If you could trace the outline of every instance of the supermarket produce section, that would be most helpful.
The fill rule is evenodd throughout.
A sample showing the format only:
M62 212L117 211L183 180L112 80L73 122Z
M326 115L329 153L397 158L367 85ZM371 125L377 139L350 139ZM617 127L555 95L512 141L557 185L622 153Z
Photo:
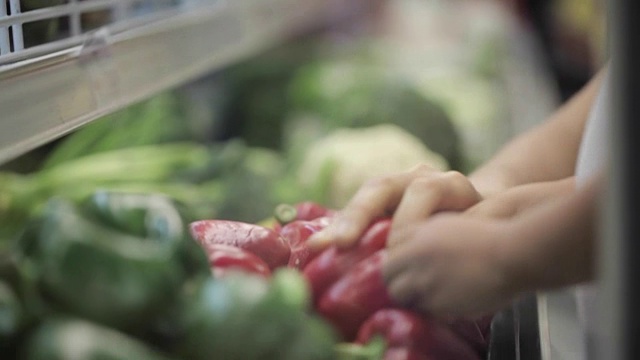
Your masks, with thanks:
M9 3L1 0L0 38L6 37L0 56L0 359L42 359L409 360L543 359L544 340L539 335L540 320L534 293L506 310L474 319L437 319L397 304L388 295L380 272L391 218L372 223L353 248L316 251L305 245L308 238L325 227L361 185L372 178L406 170L420 163L442 170L471 171L512 135L542 119L556 104L555 94L524 33L505 10L492 1L438 3L407 0L371 1L236 1L126 1L141 17L114 22L118 2L21 1L24 37L18 50ZM47 17L47 13L71 11L71 18Z

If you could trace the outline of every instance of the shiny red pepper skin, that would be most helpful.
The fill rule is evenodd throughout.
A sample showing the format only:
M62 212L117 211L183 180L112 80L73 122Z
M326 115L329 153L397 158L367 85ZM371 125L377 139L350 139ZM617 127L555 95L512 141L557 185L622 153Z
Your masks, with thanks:
M391 219L383 219L376 222L370 226L358 242L357 248L365 252L372 254L386 246L387 239L391 226Z
M493 317L493 315L487 315L475 320L459 319L451 319L446 322L449 327L459 336L466 341L480 354L484 356L488 350L490 338L490 328Z
M289 267L298 269L302 269L320 253L318 252L311 251L306 244L307 239L313 234L321 230L329 224L331 218L325 217L321 217L310 221L302 220L297 220L282 227L280 231L280 236L285 239L290 248L291 251L288 263Z
M209 261L214 277L223 277L229 271L242 271L260 275L267 277L270 276L271 272L267 264L257 256L247 251L240 248L228 245L218 244L210 244L206 250Z
M356 264L385 247L387 238L391 224L391 219L385 219L377 222L372 225L359 240L357 245L353 248L347 249L340 249L333 247L325 250L305 267L303 273L305 277L310 285L315 304L325 291Z
M294 205L296 212L296 220L305 220L307 221L314 220L321 217L328 217L333 215L336 212L321 205L314 202L306 201L308 202L301 202Z
M389 308L377 311L364 322L358 332L356 341L364 345L377 335L382 336L388 348L408 349L412 352L417 352L429 359L448 360L476 360L480 359L471 347L444 325L407 310ZM398 351L396 356L400 356L402 352ZM402 360L403 357L396 357Z
M287 264L291 251L288 245L285 241L278 233L271 229L261 226L242 222L223 220L200 220L190 224L190 230L192 237L200 243L207 252L210 246L216 244L235 246L250 252L257 256L267 263L270 269L274 269Z
M382 263L387 255L386 250L380 250L373 255L355 265L352 269L331 286L327 290L320 298L317 307L318 312L338 330L346 341L354 339L361 324L372 314L380 309L394 306L382 278Z

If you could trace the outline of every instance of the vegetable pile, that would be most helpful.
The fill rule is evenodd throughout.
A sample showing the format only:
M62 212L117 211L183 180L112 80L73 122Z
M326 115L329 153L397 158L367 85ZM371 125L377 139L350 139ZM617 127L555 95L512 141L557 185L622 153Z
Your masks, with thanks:
M284 268L295 269L301 272L310 290L313 310L332 326L342 344L336 347L337 357L347 359L372 359L397 360L401 359L470 360L486 357L492 315L476 320L454 319L443 321L397 306L388 293L382 277L382 264L387 252L385 246L391 223L390 219L382 219L371 225L353 248L347 249L329 248L320 252L314 252L306 245L306 241L311 235L327 226L331 221L334 211L310 202L290 206L281 206L276 209L275 222L261 225L222 220L200 220L190 224L191 235L208 253L214 277L224 278L234 270L268 277L269 273Z
M162 195L100 191L77 203L59 198L51 199L15 240L0 240L0 351L2 358L35 360L102 359L120 360L221 359L236 360L259 359L288 360L306 359L333 360L335 338L332 329L309 309L310 299L304 279L298 271L275 267L286 262L289 249L282 245L280 252L271 250L257 241L250 250L265 250L259 254L269 261L270 266L257 256L234 246L215 245L204 250L188 234L188 220L176 202ZM246 266L251 272L228 271L211 276L211 263L216 270L232 266Z

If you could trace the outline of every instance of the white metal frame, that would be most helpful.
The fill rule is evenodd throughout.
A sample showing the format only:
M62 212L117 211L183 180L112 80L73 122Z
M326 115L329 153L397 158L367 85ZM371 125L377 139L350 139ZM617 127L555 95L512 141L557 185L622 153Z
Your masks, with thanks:
M0 65L12 61L20 60L26 57L34 56L68 47L70 43L78 43L82 40L81 36L87 31L82 28L81 16L87 13L104 10L111 10L111 17L109 25L112 26L143 15L148 17L154 15L156 19L163 18L156 15L169 10L175 10L186 4L198 2L194 0L184 0L180 1L160 0L69 0L64 4L46 7L23 12L21 8L20 0L9 0L9 7L4 0L0 2ZM35 46L36 50L25 53L23 30L23 25L28 23L65 17L69 19L69 33L62 39ZM142 14L133 12L136 6L147 6L147 11ZM218 0L210 0L209 4ZM15 56L22 53L22 56Z
M0 57L0 164L67 133L88 122L172 87L193 79L269 48L304 30L335 18L337 9L358 2L365 6L368 0L182 0L179 7L149 16L119 21L94 31L32 49L27 49ZM106 5L114 5L113 0L87 0L76 4ZM52 8L46 11L69 13L72 3ZM25 20L37 15L25 13L16 18ZM0 26L10 24L4 19Z
M22 23L13 23L13 14L20 14L21 10L19 0L9 0L9 5L7 8L7 2L5 1L0 2L0 55L6 54L12 51L12 43L16 51L22 50L24 46L23 42ZM12 38L9 37L9 28L11 28ZM3 21L7 23L6 26L2 26Z

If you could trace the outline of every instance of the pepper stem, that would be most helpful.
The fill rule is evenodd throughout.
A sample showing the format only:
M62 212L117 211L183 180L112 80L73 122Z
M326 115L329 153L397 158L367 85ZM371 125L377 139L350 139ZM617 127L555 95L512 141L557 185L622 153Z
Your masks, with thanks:
M334 351L337 360L378 360L383 358L383 355L386 349L386 343L382 337L376 336L371 341L364 345L355 343L339 343L334 346Z
M289 204L280 204L275 208L274 213L274 217L281 225L285 225L297 219L297 211L295 207Z

